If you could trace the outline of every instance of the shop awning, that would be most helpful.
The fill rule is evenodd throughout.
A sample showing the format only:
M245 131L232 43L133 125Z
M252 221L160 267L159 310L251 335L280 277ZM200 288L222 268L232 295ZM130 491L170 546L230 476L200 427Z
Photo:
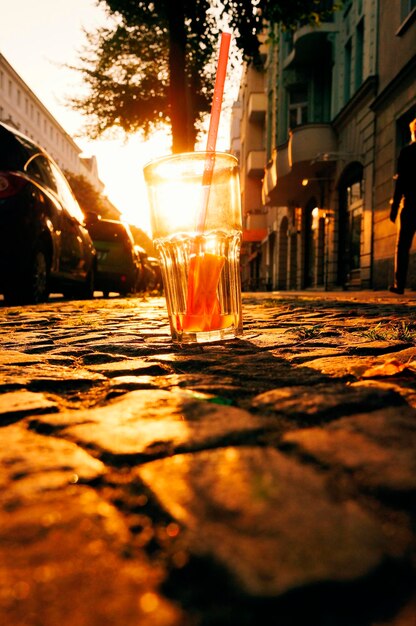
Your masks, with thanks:
M249 229L243 230L243 242L260 242L267 237L268 233L268 232L266 228L262 228L260 229Z

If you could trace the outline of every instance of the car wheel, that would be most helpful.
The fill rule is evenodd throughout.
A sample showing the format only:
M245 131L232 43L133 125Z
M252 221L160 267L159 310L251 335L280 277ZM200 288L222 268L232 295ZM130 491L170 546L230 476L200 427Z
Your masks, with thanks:
M93 268L91 268L86 277L85 281L81 284L72 287L68 289L64 292L65 297L72 299L92 299L94 295L94 291L95 275Z
M48 299L49 293L49 269L47 255L43 249L36 249L33 255L31 262L24 275L16 279L15 285L8 287L5 291L4 296L6 304L35 304L44 302Z
M82 288L80 292L80 297L83 299L92 299L94 295L95 275L94 270L95 269L91 268L87 275L85 283Z
M35 254L31 279L31 283L28 294L34 303L44 302L48 299L49 293L48 282L49 284L49 271L47 258L43 250L38 250Z

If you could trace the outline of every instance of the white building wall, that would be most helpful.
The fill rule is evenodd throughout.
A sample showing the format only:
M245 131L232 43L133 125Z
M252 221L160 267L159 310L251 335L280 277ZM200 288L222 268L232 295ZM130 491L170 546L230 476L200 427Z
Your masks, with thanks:
M0 52L0 120L16 128L44 148L58 164L61 168L86 177L100 192L103 188L103 184L99 179L96 167L90 167L80 159L81 149L51 114L8 62Z

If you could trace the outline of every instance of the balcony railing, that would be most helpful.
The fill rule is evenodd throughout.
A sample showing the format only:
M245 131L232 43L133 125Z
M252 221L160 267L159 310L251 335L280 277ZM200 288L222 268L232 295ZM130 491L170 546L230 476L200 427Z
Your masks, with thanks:
M262 189L262 199L264 204L286 202L287 198L294 186L300 185L302 178L312 177L315 170L314 160L324 153L329 155L337 154L337 140L333 128L328 124L308 124L294 128L288 142L280 145L274 150L271 163L267 164L264 175ZM326 161L332 161L329 157Z
M254 92L250 94L248 104L248 118L250 122L261 122L265 119L267 102L266 98L266 94L262 92Z
M295 65L306 66L320 62L328 58L330 47L327 36L337 31L337 26L331 22L323 22L318 25L305 25L296 30L293 35L293 45L290 53L284 61L283 67L286 69Z
M248 154L246 164L246 171L248 176L259 178L263 177L266 160L266 150L251 150Z
M337 151L337 142L335 132L330 124L310 124L294 128L288 144L288 161L291 168L303 162L310 162L320 153L329 153ZM277 174L279 178L279 168Z

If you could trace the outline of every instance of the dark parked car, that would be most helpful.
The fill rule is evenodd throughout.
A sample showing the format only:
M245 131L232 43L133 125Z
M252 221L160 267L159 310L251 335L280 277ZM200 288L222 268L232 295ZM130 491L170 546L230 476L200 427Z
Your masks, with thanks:
M141 273L138 278L137 291L142 292L150 292L155 290L162 291L162 279L159 261L153 257L149 257L145 249L136 243L135 247L136 253L139 259L141 267Z
M51 291L62 293L66 296L84 298L93 296L94 277L96 257L95 250L85 225L85 219L68 183L60 169L46 151L18 131L4 124L0 124L0 291L8 304L36 303L46 301Z
M134 248L134 239L128 224L117 220L103 219L89 215L87 225L91 237L97 253L97 268L95 284L95 289L102 292L106 298L110 292L116 292L123 296L136 291L136 286L140 275L141 267Z

